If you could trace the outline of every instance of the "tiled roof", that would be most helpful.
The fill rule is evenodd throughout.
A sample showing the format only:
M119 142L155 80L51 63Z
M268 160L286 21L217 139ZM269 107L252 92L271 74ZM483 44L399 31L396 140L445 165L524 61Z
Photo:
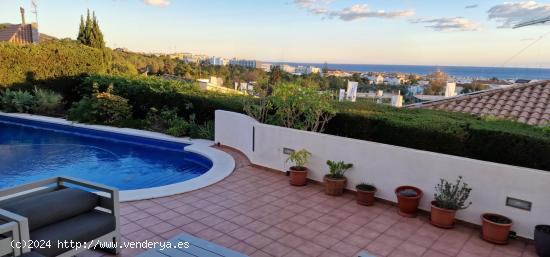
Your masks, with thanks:
M33 43L33 25L29 24L17 24L13 25L8 23L5 28L0 30L0 42L4 41L9 42L20 44L29 44Z
M512 120L533 125L550 125L550 81L543 81L534 83L511 86L506 88L486 90L442 100L423 103L409 106L409 108L419 108L443 110L468 113L483 116L493 116Z

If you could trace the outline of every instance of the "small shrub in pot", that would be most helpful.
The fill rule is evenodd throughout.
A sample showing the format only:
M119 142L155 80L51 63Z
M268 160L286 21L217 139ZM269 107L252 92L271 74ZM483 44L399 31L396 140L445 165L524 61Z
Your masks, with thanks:
M307 182L307 178L308 170L305 166L312 154L303 148L302 150L296 151L290 154L287 160L287 164L289 162L295 164L289 168L290 181L289 181L291 185L296 186L304 186Z
M357 203L361 205L370 206L374 204L375 200L375 195L377 191L377 189L374 185L365 183L361 183L361 184L356 185L357 197Z
M347 182L347 178L343 174L353 167L353 164L340 161L339 162L328 160L327 165L329 166L330 170L329 174L325 175L324 179L325 185L325 192L327 195L338 196L343 194Z
M435 226L443 228L452 228L454 225L456 211L468 208L471 204L471 202L467 203L467 199L468 199L472 189L467 185L469 184L463 182L460 175L458 179L454 184L442 178L440 182L435 188L434 199L431 204L431 223Z

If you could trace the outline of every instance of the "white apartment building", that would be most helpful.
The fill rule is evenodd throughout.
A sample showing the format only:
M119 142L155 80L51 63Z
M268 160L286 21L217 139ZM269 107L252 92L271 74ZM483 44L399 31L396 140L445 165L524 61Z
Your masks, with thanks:
M216 57L214 56L209 58L209 62L211 65L220 66L225 66L229 64L229 60L225 59L227 58L220 57Z
M230 66L231 65L233 65L251 68L261 69L263 63L260 61L255 60L251 60L239 59L234 58L229 61Z
M385 78L384 84L385 83L389 85L395 86L402 85L404 83L404 79L403 78L395 77L387 77L389 78Z
M313 66L299 66L295 69L295 73L298 73L304 75L314 74L318 74L321 73L321 68L320 68Z
M379 85L384 83L384 75L383 77L380 73L379 75L371 76L367 77L367 80L368 78L370 84L372 84Z

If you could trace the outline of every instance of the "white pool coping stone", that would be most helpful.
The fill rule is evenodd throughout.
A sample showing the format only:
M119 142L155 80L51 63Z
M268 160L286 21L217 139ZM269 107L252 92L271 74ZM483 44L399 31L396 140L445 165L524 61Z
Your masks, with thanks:
M0 112L0 116L10 117L50 123L109 132L146 138L161 140L172 142L190 144L183 149L186 151L195 153L203 156L211 160L213 164L211 168L201 176L185 181L173 184L152 188L133 190L120 190L120 201L122 202L143 200L164 197L188 192L200 189L216 183L222 180L231 174L235 168L235 162L232 156L220 150L213 148L214 142L209 140L184 138L179 138L160 133L126 128L118 128L100 125L91 125L72 122L64 119L27 114L15 113L6 113Z

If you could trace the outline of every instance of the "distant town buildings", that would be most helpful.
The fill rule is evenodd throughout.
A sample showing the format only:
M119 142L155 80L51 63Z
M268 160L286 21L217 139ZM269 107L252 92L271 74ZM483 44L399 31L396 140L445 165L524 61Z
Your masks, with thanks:
M294 74L301 75L318 74L322 73L321 72L321 68L313 66L298 66L295 70Z
M262 64L264 64L260 61L254 60L238 59L234 58L229 61L230 66L231 65L241 66L243 67L260 69L262 68Z
M20 10L21 14L21 24L0 24L0 42L8 42L16 44L37 44L40 42L38 28L38 24L36 23L27 24L25 18L25 10L21 6Z
M209 62L211 65L220 66L225 66L229 64L229 60L225 58L221 57L216 57L214 56L209 58Z

